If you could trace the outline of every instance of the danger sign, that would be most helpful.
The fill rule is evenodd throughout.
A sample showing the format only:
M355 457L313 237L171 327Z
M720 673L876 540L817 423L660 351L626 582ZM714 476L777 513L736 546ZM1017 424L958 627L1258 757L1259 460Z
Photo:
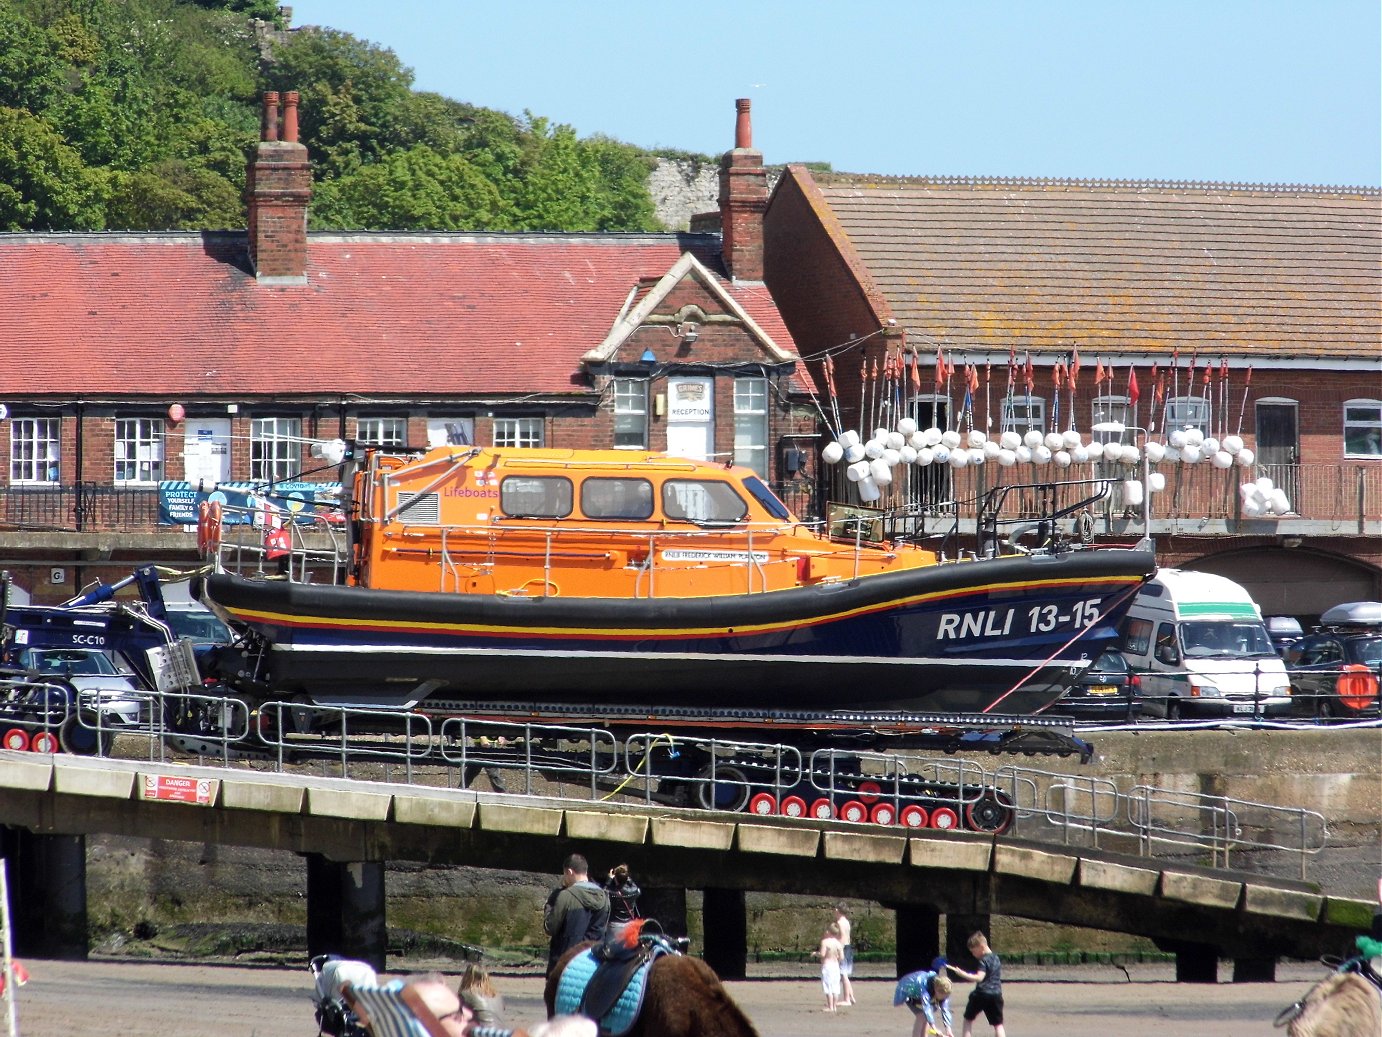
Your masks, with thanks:
M142 799L159 801L188 803L200 805L210 805L214 799L218 782L213 779L150 774L143 774Z

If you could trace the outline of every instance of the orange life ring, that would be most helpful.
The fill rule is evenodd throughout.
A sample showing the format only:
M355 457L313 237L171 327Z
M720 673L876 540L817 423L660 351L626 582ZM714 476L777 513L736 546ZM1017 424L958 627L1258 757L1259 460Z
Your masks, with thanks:
M198 508L198 550L201 557L209 557L217 552L221 544L223 511L220 503L216 501L202 501Z

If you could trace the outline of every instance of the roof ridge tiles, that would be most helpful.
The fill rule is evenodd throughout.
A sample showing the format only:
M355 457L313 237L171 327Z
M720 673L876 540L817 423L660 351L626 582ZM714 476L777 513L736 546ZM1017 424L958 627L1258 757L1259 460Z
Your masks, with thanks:
M1382 187L1338 185L1322 185L1154 179L1092 178L1013 176L855 174L851 173L812 171L818 182L824 185L833 185L848 182L893 185L997 187L1073 187L1107 189L1207 190L1258 193L1354 194L1368 196L1382 196Z

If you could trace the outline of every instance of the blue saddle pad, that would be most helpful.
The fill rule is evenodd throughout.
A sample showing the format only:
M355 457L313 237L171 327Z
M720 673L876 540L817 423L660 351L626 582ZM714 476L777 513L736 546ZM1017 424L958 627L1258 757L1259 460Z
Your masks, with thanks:
M611 1008L598 1021L601 1033L609 1037L621 1037L629 1031L638 1017L646 989L647 976L654 958L646 962L635 971ZM584 992L600 963L588 949L576 956L568 963L559 980L555 1005L557 1014L580 1014Z

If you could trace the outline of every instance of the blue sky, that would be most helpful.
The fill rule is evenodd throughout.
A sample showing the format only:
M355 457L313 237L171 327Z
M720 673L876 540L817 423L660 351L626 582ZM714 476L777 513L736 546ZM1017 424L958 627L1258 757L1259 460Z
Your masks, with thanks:
M1026 0L893 0L704 0L687 6L613 0L512 0L504 5L474 0L296 0L293 23L331 26L392 49L416 74L415 87L517 115L526 110L575 127L580 136L602 133L646 148L665 147L718 155L733 145L734 99L753 99L754 144L769 162L822 161L841 171L890 174L1125 178L1377 186L1382 183L1382 9L1377 0Z

